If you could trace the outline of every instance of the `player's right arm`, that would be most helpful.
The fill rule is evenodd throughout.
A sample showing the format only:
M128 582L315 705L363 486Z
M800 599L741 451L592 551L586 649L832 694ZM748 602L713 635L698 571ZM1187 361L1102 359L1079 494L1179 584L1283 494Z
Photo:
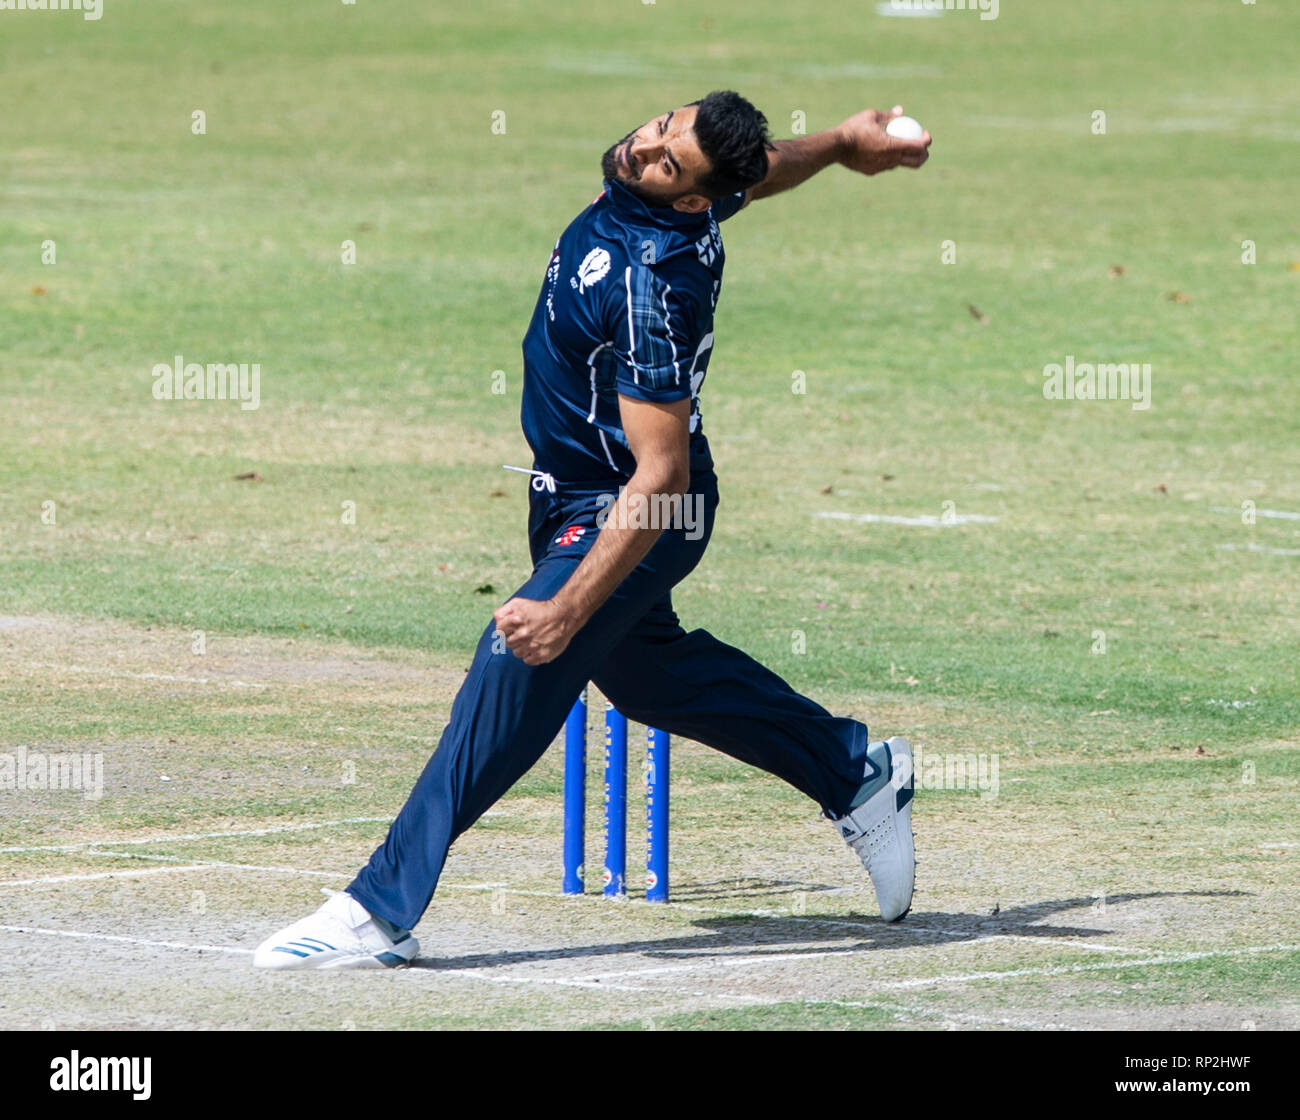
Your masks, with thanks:
M774 142L774 150L769 151L769 168L767 176L749 191L746 202L776 194L799 185L834 162L865 175L871 175L900 166L918 168L927 160L931 137L927 131L919 140L906 140L887 135L885 128L892 118L902 114L901 106L890 111L864 110L847 119L837 127L808 136Z
M620 420L636 465L632 476L621 489L592 548L554 599L579 630L653 547L666 525L643 526L644 517L634 515L632 511L670 508L656 497L681 497L689 486L689 421L691 402L689 398L666 403L619 395Z
M655 495L683 495L689 485L689 397L667 403L619 395L621 424L637 466L610 510L593 546L560 590L548 601L512 598L493 614L510 650L528 665L539 665L553 660L653 547L666 525L644 525L645 518L631 511L669 508Z

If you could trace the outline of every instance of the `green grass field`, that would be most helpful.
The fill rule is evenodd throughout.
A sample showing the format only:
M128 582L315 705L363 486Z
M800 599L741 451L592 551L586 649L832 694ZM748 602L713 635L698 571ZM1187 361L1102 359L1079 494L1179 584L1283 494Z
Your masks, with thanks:
M52 976L44 998L0 1007L0 1025L288 1026L346 992L348 1024L378 1026L1101 1027L1300 1026L1295 805L1300 786L1300 427L1296 386L1300 100L1292 58L1300 11L1219 0L1003 4L999 17L885 18L872 4L711 1L557 6L513 2L289 5L108 0L98 22L71 12L0 12L0 48L10 109L0 117L0 712L0 750L103 752L104 798L0 789L0 945L27 927L74 932L103 973ZM864 874L800 794L700 747L683 746L674 773L675 905L665 910L558 899L560 764L555 750L458 846L420 936L431 967L385 977L254 977L241 955L365 859L424 763L487 615L527 574L525 483L500 465L530 462L518 425L521 341L554 237L599 190L599 154L642 120L717 88L737 88L766 112L777 137L830 127L860 108L902 103L936 138L928 166L867 179L833 168L795 192L755 203L723 227L729 261L703 406L724 503L708 557L674 595L682 619L743 647L825 704L940 755L973 752L1000 761L998 796L942 788L919 791L917 931L881 927ZM152 368L184 360L260 364L261 403L154 400ZM1067 361L1150 363L1151 402L1045 400L1043 367ZM136 982L157 941L224 946L215 965L169 949L198 994L180 999ZM938 517L933 527L861 519Z

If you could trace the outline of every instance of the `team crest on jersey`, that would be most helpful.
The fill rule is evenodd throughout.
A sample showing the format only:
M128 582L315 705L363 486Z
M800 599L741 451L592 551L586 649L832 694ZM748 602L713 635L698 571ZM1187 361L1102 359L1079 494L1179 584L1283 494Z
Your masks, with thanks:
M565 529L559 537L555 539L555 544L565 546L576 543L581 539L585 532L585 527L577 525L571 525Z
M579 266L576 281L576 286L581 293L599 281L609 272L611 261L609 252L603 248L595 248L588 253Z

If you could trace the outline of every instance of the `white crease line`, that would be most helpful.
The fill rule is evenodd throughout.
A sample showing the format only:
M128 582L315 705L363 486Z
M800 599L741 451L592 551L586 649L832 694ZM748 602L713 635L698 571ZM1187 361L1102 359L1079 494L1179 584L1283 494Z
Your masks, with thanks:
M608 991L627 994L678 995L714 1000L730 1000L736 1006L765 1006L776 1003L793 1002L814 1006L829 1005L854 1008L878 1008L915 1017L928 1017L951 1021L1012 1026L1049 1030L1070 1030L1068 1025L996 1018L932 1009L914 1008L896 1004L830 1000L778 999L748 994L674 990L666 993L662 988L611 984L583 978L570 979L546 977L496 976L479 969L440 969L414 968L402 970L407 975L439 978L449 976L502 985L538 985ZM0 933L33 934L199 952L218 952L233 955L252 956L254 950L225 946L195 944L37 927L0 925ZM1272 951L1285 947L1261 947L1240 952ZM1117 966L1084 966L1074 971ZM1220 955L1209 953L1198 956Z
M947 1021L989 1025L1007 1026L1034 1030L1077 1031L1081 1029L1070 1025L1050 1022L1046 1023L941 1010L937 1008L921 1008L891 1003L837 1000L803 999L804 1005L821 1006L825 1005L848 1008L879 1009L924 1018L937 1018Z
M355 877L356 871L322 871L275 865L255 865L214 860L188 864L182 868L162 868L156 870L234 870L331 878L348 880ZM84 853L88 856L137 860L168 863L186 863L181 857L125 853L97 850L92 850ZM133 872L125 870L114 872L108 872L85 876L86 878L107 877L116 874L129 874ZM35 884L43 880L31 880ZM74 879L78 876L67 876Z
M1284 556L1300 556L1300 550L1261 545L1253 542L1248 544L1232 543L1226 543L1219 546L1220 550L1241 550L1255 553Z
M254 950L224 946L191 944L147 939L118 935L112 935L36 927L0 925L0 931L21 934L37 934L91 940L187 950L202 952L219 952L238 955L252 955Z
M1186 954L1153 959L940 976L879 984L878 989L899 990L942 984L965 983L980 981L1170 965L1204 959L1276 952L1300 951L1300 945L1280 944ZM595 977L581 977L569 979L542 977L493 976L479 969L412 969L413 974L461 976L486 982L508 984L540 984L645 994L662 993L662 989L609 984ZM0 932L43 935L205 952L220 952L236 955L252 955L253 950L225 946L201 945L131 937L35 927L0 925ZM713 962L698 962L694 965L670 966L656 972L676 972L709 965ZM783 958L811 959L841 953L781 954ZM765 1003L787 1001L720 993L727 997ZM602 974L614 978L657 971L648 969ZM717 993L691 992L685 994L700 997L716 997ZM719 962L725 964L752 963L748 960L731 959ZM774 959L767 956L756 961Z
M915 925L898 928L905 933L924 933L931 936L950 938L956 944L970 944L998 940L1014 940L1096 952L1149 953L1155 951L1142 947L1126 947L1020 934L998 933L985 934L938 930ZM790 914L779 910L758 910L740 911L681 903L674 903L672 909L738 918L770 918L878 932L885 928L882 923L857 922L832 916L820 917ZM191 865L193 869L212 868L333 878L351 878L356 872L311 870L284 866L252 865L217 860ZM510 895L567 901L572 898L587 899L604 904L607 900L597 895L557 896L551 892L510 888L499 882L471 883L445 883L439 883L439 889L474 891L479 892L500 890ZM387 818L357 818L316 824L244 832L147 839L123 842L139 844L242 835L261 835L274 832L323 827L343 823L381 823ZM147 856L92 849L85 854L92 856L172 861L182 857ZM65 847L32 849L0 849L0 853L40 850L73 850L81 846L71 845ZM642 899L625 899L621 902L650 906ZM27 885L35 885L45 880L30 880ZM103 878L115 873L103 873Z
M120 678L143 680L154 680L180 683L213 684L247 688L270 688L270 682L248 682L237 680L190 677L170 674L152 673L139 673L102 667L92 667L64 664L37 662L27 662L32 666L60 671L102 675Z
M1155 952L1149 948L1096 944L1077 940L1004 933L981 934L929 929L921 926L896 927L904 934L919 933L951 939L958 946L999 940L1022 941L1033 944L1098 952L1113 952L1135 954ZM827 917L796 915L775 911L738 911L674 903L674 909L738 918L776 918L797 922L878 932L884 928L883 923L870 923ZM254 865L221 861L207 861L190 865L189 870L210 868L343 879L355 877L355 871L323 871L271 865ZM439 883L439 889L482 892L499 890L508 895L564 900L571 898L589 898L591 902L604 904L606 900L600 895L558 896L550 892L509 888L503 882L459 883ZM180 861L181 857L140 855L91 849L85 855L112 858L137 859L163 862ZM54 880L30 880L26 886ZM107 877L124 871L84 877ZM648 906L643 899L624 900Z
M1232 957L1254 954L1300 951L1300 944L1279 944L1268 946L1254 946L1237 949L1219 950L1133 960L1103 962L1092 964L1049 966L1016 970L941 976L883 983L878 986L884 989L901 990L940 984L977 982L983 980L997 980L1030 976L1041 976L1171 965L1218 957Z
M500 984L537 984L642 994L662 994L661 989L613 985L552 977L493 976L485 973L482 969L430 968L403 969L406 975L453 976ZM33 934L202 952L220 952L235 955L251 956L255 950L224 946L184 943L124 936L25 926L0 925L0 931L18 934ZM700 992L687 992L682 994L707 998L710 993Z
M186 869L220 869L296 875L351 880L357 873L357 869L335 871L308 869L277 865L256 865L215 860L189 864ZM557 896L543 892L534 892L507 889L504 882L463 883L439 883L439 889L455 889L479 892L504 890L508 893L553 898ZM135 853L125 853L102 849L91 849L84 852L85 856L172 863L184 863L184 857ZM125 872L102 873L108 875Z
M58 875L25 880L0 880L0 887L26 887L69 882L100 880L126 876L135 877L147 875L184 872L203 869L204 865L174 866L134 869L126 868L108 872Z
M1001 940L1043 944L1089 952L1136 953L1151 953L1155 951L1143 946L1130 947L1090 942L1074 939L1058 938L1051 935L1052 926L1045 926L1043 936L1007 933L967 934L954 931L928 931L936 935L949 937L958 943L968 943L985 942ZM923 927L914 927L920 932Z
M137 861L171 863L186 863L186 857L162 855L151 855L133 852L118 852L104 849L92 848L81 853L88 857L112 858Z
M1300 951L1300 945L1283 944L1232 950L1224 950L1081 965L1053 966L963 974L952 974L892 982L872 982L880 990L904 990L940 984L966 983L979 981L1178 964L1208 958L1270 952ZM729 967L773 963L778 964L862 952L858 946L837 950L761 954L756 952L730 957L711 956L676 965L623 970L579 977L584 980L617 979L627 977L666 974L713 968L717 966Z
M1284 511L1268 509L1254 509L1254 516L1275 519L1279 519L1300 521L1300 512ZM1215 506L1211 508L1213 512L1240 514L1245 511L1238 507L1223 507Z
M274 865L259 865L213 860L191 865L194 867L288 874L351 880L357 873L357 869L329 871ZM134 853L124 853L101 849L85 850L86 856L161 862L184 862L183 857ZM480 892L502 889L514 894L528 894L543 897L557 897L543 892L528 892L520 890L508 890L503 882L485 882L469 884L439 883L439 889L456 889Z
M18 934L33 934L202 952L221 952L229 954L251 956L255 950L224 946L202 945L107 934L23 926L0 925L0 931ZM483 975L482 970L466 969L419 969L406 970L410 975L427 974L438 976L463 976L488 982L523 984L534 983L640 993L655 993L658 989L635 987L624 987L557 978L537 978ZM707 993L689 993L703 995Z
M114 839L102 838L59 845L46 845L0 848L0 854L21 853L44 851L69 852L106 844L125 846L266 835L314 830L341 825L367 823L391 823L392 817L377 818L349 818L319 822L312 822L247 830L235 830L130 839Z
M25 926L0 925L0 931L18 934L33 934L201 952L220 952L235 955L251 956L255 950L223 946L184 943L124 936ZM501 984L539 984L565 987L594 988L602 990L642 994L662 994L660 989L612 985L549 977L494 976L485 974L482 969L438 969L416 968L403 970L407 975L454 976ZM682 994L707 997L709 993L691 992Z
M912 517L895 515L865 514L853 514L845 512L813 512L812 517L817 518L863 523L881 523L917 527L940 528L979 523L996 523L998 518L993 516L972 514L954 514L946 516L922 515Z
M636 976L651 976L682 972L696 971L702 968L743 966L760 963L784 963L794 960L808 960L862 953L863 949L859 945L840 949L799 952L764 953L752 952L741 955L708 954L676 965L656 966L585 975L577 979L592 982Z
M529 977L509 975L494 975L482 969L430 968L413 968L406 971L408 975L452 976L490 983L522 985L531 984L639 994L666 995L664 988L607 984L579 979L569 979L549 977ZM707 998L715 997L715 993L695 991L682 991L668 994ZM768 1002L760 997L734 996L747 1002L751 999L762 1002Z

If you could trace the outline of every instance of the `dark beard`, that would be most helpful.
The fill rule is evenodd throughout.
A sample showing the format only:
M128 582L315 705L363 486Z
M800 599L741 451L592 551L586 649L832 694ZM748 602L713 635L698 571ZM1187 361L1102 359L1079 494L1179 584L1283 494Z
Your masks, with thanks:
M603 177L617 182L649 207L663 208L670 207L673 200L665 200L644 190L638 180L624 176L617 158L619 152L627 143L633 134L629 134L610 147L602 156L601 167Z

